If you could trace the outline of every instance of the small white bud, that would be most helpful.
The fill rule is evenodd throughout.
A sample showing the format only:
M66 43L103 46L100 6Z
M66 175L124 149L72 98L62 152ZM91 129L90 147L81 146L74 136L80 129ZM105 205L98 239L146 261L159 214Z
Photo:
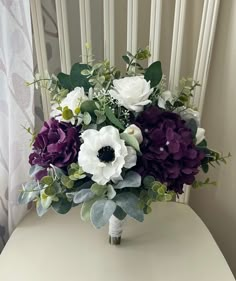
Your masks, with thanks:
M143 139L142 133L140 129L140 128L133 124L129 126L125 129L125 131L124 132L130 135L133 135L137 140L139 144L142 143Z

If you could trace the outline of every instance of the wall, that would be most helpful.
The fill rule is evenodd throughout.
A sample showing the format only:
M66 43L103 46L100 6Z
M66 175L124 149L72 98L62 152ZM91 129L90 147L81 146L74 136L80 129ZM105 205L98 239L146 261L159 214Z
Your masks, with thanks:
M211 172L211 178L217 180L218 184L216 188L210 186L209 189L192 191L191 196L190 204L203 220L211 231L227 260L236 277L236 245L235 241L236 235L236 174L235 170L236 164L236 88L235 90L236 74L236 1L232 0L227 0L221 2L214 46L207 88L202 122L202 126L206 128L208 141L216 150L223 150L226 154L229 150L233 156L230 160L227 166L221 166Z

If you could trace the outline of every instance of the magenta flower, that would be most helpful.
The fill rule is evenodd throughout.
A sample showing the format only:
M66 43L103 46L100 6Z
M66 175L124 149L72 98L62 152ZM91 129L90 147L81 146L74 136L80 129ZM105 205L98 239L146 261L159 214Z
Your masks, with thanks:
M161 182L167 184L168 189L174 191L180 195L183 191L183 185L187 184L191 185L194 181L200 165L201 161L204 157L204 153L197 149L193 141L192 131L186 126L186 122L177 114L170 112L163 112L157 107L151 106L139 115L136 121L136 125L141 129L144 139L141 148L142 155L138 159L136 169L142 176L149 175L153 176Z
M32 165L38 165L47 168L52 164L57 167L62 168L66 167L73 162L77 161L78 153L80 145L79 134L80 127L76 127L71 125L70 123L60 122L52 118L49 121L45 122L41 130L37 136L33 145L33 151L29 157L29 163ZM38 179L42 177L45 173L41 171L39 175L38 174Z

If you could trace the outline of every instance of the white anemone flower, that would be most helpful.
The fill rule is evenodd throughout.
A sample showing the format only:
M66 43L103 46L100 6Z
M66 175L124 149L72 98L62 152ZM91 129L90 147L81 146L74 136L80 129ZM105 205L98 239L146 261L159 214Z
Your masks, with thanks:
M93 129L88 129L82 133L81 137L84 141L80 148L78 159L78 164L82 167L83 171L92 175L92 180L101 185L104 185L110 181L114 180L115 181L120 178L123 167L128 168L135 166L137 160L137 156L135 150L131 147L126 147L124 140L120 139L119 131L112 126L105 126L98 131Z

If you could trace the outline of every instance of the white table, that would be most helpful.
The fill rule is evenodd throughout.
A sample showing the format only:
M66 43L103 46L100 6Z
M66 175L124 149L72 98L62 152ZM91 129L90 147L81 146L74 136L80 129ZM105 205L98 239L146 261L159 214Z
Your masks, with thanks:
M79 208L74 208L68 215L59 215L51 211L41 219L32 211L17 228L11 237L0 257L0 281L109 281L145 281L231 281L235 280L221 252L204 224L189 206L175 203L157 203L152 213L145 217L145 223L139 223L130 219L126 224L121 246L112 246L108 244L107 226L101 230L96 230L88 223L80 221Z

